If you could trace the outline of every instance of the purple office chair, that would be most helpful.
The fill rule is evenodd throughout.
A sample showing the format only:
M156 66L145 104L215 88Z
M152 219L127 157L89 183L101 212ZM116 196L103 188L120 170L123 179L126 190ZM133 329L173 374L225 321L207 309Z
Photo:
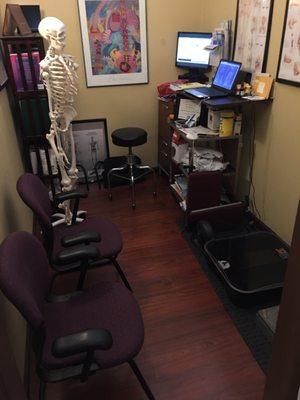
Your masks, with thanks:
M86 273L88 267L99 264L103 265L103 261L110 261L117 270L127 288L132 290L117 260L118 255L122 249L122 238L118 229L111 221L104 217L87 217L82 223L76 223L76 215L80 199L87 197L87 194L79 191L64 192L57 195L54 200L57 204L67 200L74 200L72 226L60 225L53 227L51 221L51 216L54 212L52 204L50 200L47 188L37 176L29 173L24 173L19 179L17 183L17 190L21 198L37 217L42 230L42 240L50 262L56 272L53 277L53 281L58 274L80 270L80 275L77 287L78 291L82 289ZM97 260L86 257L78 261L78 254L75 251L77 245L81 246L91 243L98 249L98 255ZM77 259L75 263L73 258ZM68 252L65 248L69 248Z
M138 379L148 398L154 400L154 396L133 359L139 352L142 346L144 338L144 330L142 317L139 306L132 293L122 283L108 282L101 282L84 291L78 291L67 295L52 297L52 302L46 301L49 283L48 270L48 261L45 250L37 238L28 232L17 232L8 236L0 247L0 288L4 294L15 306L27 321L32 329L33 346L37 362L37 371L40 381L39 400L45 400L46 382L56 382L71 378L77 378L85 382L90 374L98 370L117 366L124 363L128 363Z

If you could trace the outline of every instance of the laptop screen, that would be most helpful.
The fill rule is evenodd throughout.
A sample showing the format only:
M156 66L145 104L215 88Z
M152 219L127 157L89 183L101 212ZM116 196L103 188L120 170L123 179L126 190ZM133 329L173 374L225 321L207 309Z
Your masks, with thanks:
M213 85L226 90L232 90L236 80L237 75L241 67L241 64L239 63L228 61L221 60L217 70L216 74L212 83Z

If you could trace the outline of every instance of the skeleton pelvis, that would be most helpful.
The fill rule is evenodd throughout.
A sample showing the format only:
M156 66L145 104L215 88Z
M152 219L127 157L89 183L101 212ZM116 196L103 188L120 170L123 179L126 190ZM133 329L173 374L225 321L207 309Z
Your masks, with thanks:
M60 113L57 120L59 126L61 130L66 130L68 129L70 124L74 119L77 115L77 113L75 109L71 106L69 105L67 105L63 107L63 113Z

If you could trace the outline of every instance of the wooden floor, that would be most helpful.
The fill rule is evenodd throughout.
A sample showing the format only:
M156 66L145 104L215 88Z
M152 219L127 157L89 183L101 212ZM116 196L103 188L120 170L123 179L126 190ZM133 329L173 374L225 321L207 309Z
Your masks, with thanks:
M82 208L88 210L89 215L106 215L119 226L124 239L124 248L119 257L141 307L145 325L145 342L142 350L136 360L139 366L152 389L157 400L261 400L265 378L210 285L205 275L181 234L177 221L183 216L170 193L165 179L160 178L158 198L153 198L151 192L151 180L137 185L137 208L134 212L130 206L130 193L127 187L114 188L114 201L108 202L105 190L100 191L93 185L88 200L82 203ZM47 400L141 400L146 399L135 377L126 364L117 368L97 373L85 385L74 380L58 384L49 384L47 388ZM100 269L89 272L88 284L104 277ZM32 372L32 399L36 399L37 389L35 373ZM105 273L109 279L116 279L115 273L107 266ZM74 281L69 276L64 282L65 288Z

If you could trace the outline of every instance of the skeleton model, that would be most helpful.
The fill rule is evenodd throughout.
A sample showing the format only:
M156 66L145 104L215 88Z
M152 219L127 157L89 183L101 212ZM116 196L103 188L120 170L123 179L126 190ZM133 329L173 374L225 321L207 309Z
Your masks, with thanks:
M79 65L74 62L73 57L62 53L65 46L66 36L66 27L59 19L52 17L47 17L41 21L38 28L40 33L49 43L49 47L45 58L40 63L40 69L42 78L48 94L49 108L49 115L51 123L50 131L46 136L55 154L61 175L61 183L63 191L69 191L73 189L77 180L77 174L75 148L71 124L71 121L76 117L77 113L73 106L74 98L77 93L77 75L76 71ZM58 206L64 210L65 214L64 220L67 224L71 224L72 214L70 208L70 201L66 201Z

